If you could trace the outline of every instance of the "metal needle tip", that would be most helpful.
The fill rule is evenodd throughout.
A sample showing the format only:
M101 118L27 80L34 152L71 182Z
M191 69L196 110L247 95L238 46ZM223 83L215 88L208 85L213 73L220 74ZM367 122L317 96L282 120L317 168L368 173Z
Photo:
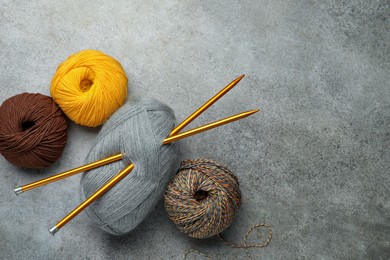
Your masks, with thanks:
M228 86L230 86L230 88L231 88L238 84L245 76L245 74L243 74L241 75L232 81Z
M23 192L23 191L21 187L18 187L14 189L15 194L18 195Z
M253 109L255 110L250 110L242 113L244 116L245 117L249 116L260 111L260 109Z
M49 231L54 237L55 233L57 233L59 229L58 230L57 226L53 226L53 227L49 229Z

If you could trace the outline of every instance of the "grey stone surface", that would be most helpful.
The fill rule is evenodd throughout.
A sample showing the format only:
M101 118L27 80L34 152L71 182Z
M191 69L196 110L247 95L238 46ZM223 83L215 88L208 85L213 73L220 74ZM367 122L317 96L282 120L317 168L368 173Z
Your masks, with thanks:
M267 248L249 250L253 259L390 259L390 204L389 200L390 170L390 52L389 0L355 1L338 0L212 1L75 1L21 1L1 0L0 7L0 102L20 92L38 92L49 95L49 84L58 64L71 54L83 49L98 49L118 59L123 65L129 77L130 96L150 96L169 104L174 110L179 120L183 119L232 79L242 73L247 75L237 87L193 123L193 127L248 109L261 108L262 112L242 121L181 141L181 158L207 157L223 162L237 174L241 184L244 204L231 228L225 232L226 239L239 243L248 227L255 223L266 222L272 226L274 238ZM215 259L242 259L246 257L244 250L227 248L219 239L196 240L179 233L167 217L162 204L129 236L113 237L89 225L85 214L80 214L53 237L46 230L79 203L79 175L15 197L12 188L82 164L99 130L73 125L69 128L69 141L62 158L46 170L28 170L16 168L0 157L0 259L182 259L186 249L195 248Z

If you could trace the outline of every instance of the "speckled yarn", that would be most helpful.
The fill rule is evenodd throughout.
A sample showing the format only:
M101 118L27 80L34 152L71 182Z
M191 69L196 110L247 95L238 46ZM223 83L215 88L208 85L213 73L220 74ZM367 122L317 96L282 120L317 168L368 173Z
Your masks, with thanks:
M48 166L55 162L61 155L67 142L67 120L64 114L51 97L40 94L23 93L14 96L4 101L0 108L0 153L10 162L19 167L32 168L43 168Z
M169 184L166 190L164 198L164 202L166 210L170 218L176 225L179 230L195 238L206 238L220 233L225 229L230 226L241 204L241 194L237 177L228 169L214 161L205 159L183 161L177 174Z
M86 164L118 153L124 154L123 160L86 172L81 178L81 197L83 201L91 195L105 183L120 172L123 168L132 162L135 166L134 170L99 199L90 205L86 211L93 223L108 233L122 235L131 231L153 210L158 200L162 198L164 191L169 180L175 171L177 152L174 144L162 145L162 141L168 136L175 124L175 117L173 112L169 107L154 99L142 99L131 105L127 103L114 114L104 125L98 136L97 142L92 149L86 159Z

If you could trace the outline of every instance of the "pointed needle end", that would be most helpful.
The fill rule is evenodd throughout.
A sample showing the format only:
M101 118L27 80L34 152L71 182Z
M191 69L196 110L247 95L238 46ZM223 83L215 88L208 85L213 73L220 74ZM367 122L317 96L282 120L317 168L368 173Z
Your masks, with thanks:
M260 109L255 109L253 110L247 111L246 114L247 116L251 115L260 111Z
M233 82L236 84L243 78L245 77L245 74L243 74L241 75L234 80Z

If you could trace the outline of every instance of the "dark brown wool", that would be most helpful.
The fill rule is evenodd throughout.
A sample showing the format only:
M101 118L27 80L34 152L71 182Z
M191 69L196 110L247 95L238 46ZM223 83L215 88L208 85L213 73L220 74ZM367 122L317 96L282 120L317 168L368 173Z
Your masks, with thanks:
M0 107L0 153L10 162L19 167L34 168L41 168L49 166L53 163L61 156L67 141L67 119L51 97L40 94L21 93L6 100Z
M192 237L199 238L206 238L220 233L225 229L230 226L241 204L241 194L237 177L227 168L211 160L205 159L199 159L197 160L189 160L182 162L179 171L172 181L168 185L164 198L165 207L170 218L176 225L178 229Z

